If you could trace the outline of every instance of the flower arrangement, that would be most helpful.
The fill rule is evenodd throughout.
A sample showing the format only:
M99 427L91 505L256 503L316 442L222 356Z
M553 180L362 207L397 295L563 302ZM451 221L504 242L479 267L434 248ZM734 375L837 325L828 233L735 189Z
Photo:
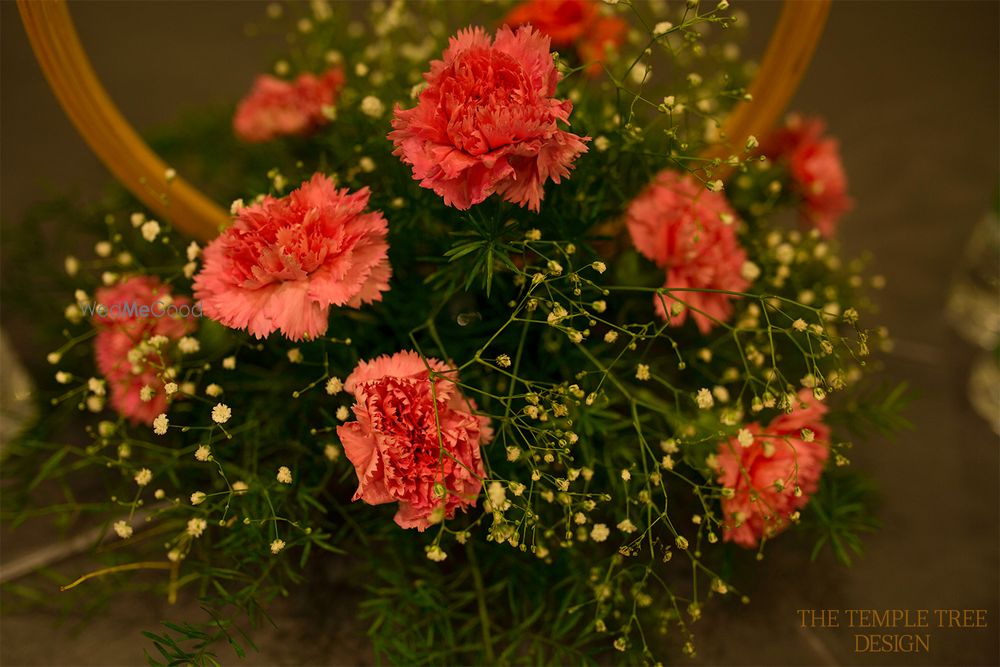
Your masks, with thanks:
M729 36L746 20L724 0L711 7L533 0L495 7L448 5L457 29L436 18L437 5L374 2L361 22L345 6L314 2L294 23L292 56L258 79L234 115L209 121L204 134L172 145L202 156L190 169L233 197L231 224L204 248L119 202L105 210L108 234L90 259L67 258L66 271L77 284L65 340L49 357L59 387L39 424L25 432L7 459L28 485L15 504L32 513L31 488L85 474L99 476L107 490L89 504L109 529L105 566L63 587L75 591L141 568L164 571L157 584L170 599L196 594L209 614L203 626L171 624L151 638L151 664L214 664L219 641L245 651L236 628L257 623L263 605L309 575L316 560L339 559L367 586L363 610L376 653L397 664L656 662L672 648L695 654L694 622L728 597L747 601L726 562L762 552L787 532L809 533L847 562L873 521L849 497L861 488L848 470L851 430L898 425L899 389L881 390L866 381L871 349L887 342L886 331L862 321L872 312L861 262L841 260L834 232L850 203L838 148L818 120L795 117L768 137L719 136L722 117L746 95L749 69ZM78 419L85 413L86 443L53 444L46 431L60 417ZM727 158L704 158L702 149L722 144ZM428 35L416 40L405 26L426 23Z

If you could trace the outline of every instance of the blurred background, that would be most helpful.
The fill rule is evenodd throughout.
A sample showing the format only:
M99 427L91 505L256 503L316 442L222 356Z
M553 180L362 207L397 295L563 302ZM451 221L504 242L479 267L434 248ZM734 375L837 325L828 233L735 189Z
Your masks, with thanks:
M882 530L866 539L866 555L850 568L775 544L745 587L753 603L716 604L694 628L699 639L697 664L852 665L1000 665L1000 577L1000 442L989 424L1000 425L1000 379L996 359L998 223L994 214L1000 173L1000 2L836 2L820 46L791 109L827 117L830 132L839 137L856 207L842 222L840 235L848 256L874 254L873 270L887 277L887 286L876 297L896 345L884 358L886 377L906 380L917 395L908 414L915 428L892 442L876 438L854 444L853 465L872 476L880 488ZM175 120L183 111L236 101L281 46L281 34L248 38L244 27L265 17L264 2L76 2L71 7L81 38L113 99L141 131ZM68 191L95 198L111 179L59 109L35 62L13 2L1 2L0 13L0 235L19 226L32 203ZM72 617L20 608L0 614L0 665L139 664L146 641L138 632L154 627L164 615L178 620L198 611L194 601L170 608L156 597L133 594L118 597L100 618L82 626ZM355 618L352 593L331 569L328 579L278 604L273 615L278 628L265 627L255 638L262 652L250 655L246 664L372 664L362 625ZM798 608L987 609L988 628L934 631L928 654L855 653L851 630L802 630ZM751 17L747 56L761 54L780 8L778 2L736 2ZM5 568L52 539L43 523L2 534L2 561ZM3 327L12 337L12 352L38 373L46 351L32 342L31 323L4 318ZM62 257L39 256L32 266L6 261L0 267L5 286L15 285L29 271L62 271ZM15 357L2 352L4 411L16 410ZM39 236L57 232L39 226ZM75 571L71 561L59 570Z

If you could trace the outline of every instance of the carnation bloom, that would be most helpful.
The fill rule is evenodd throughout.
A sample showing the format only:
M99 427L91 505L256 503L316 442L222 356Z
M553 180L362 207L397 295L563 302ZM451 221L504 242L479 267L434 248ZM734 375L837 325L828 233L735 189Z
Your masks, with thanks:
M550 37L553 45L557 47L576 46L580 59L591 64L587 71L591 75L599 73L608 48L617 47L623 42L627 28L626 22L619 18L602 16L597 3L592 0L528 0L517 5L508 13L503 22L513 27L528 24Z
M584 142L590 140L560 129L559 123L568 123L573 103L553 98L560 77L549 51L549 38L527 26L515 31L503 26L492 40L481 28L465 29L452 38L441 60L432 61L430 71L424 75L427 84L414 108L406 110L396 106L392 123L394 130L388 135L395 145L394 154L410 165L415 179L444 198L445 204L464 210L496 193L506 200L538 212L544 185L549 179L557 183L568 175L575 158L587 150Z
M166 313L166 306L170 304L179 307L190 305L190 301L182 297L172 297L169 288L153 276L135 276L116 285L96 290L95 302L103 314L95 314L93 321L97 334L94 344L96 365L101 373L107 379L111 405L122 415L134 423L150 423L157 415L166 411L167 401L160 370L171 363L164 345L145 349L143 357L134 363L128 359L130 351L154 336L164 336L173 342L195 329L193 320ZM140 390L148 384L155 392L151 401L141 401ZM144 317L138 311L144 306L149 307L151 314Z
M815 227L825 236L833 236L839 218L852 207L852 202L847 193L847 181L836 140L823 135L826 126L822 120L791 115L784 127L774 132L762 145L762 152L777 162L786 164L798 194L802 199L802 216L805 222Z
M334 107L345 80L343 72L340 68L333 68L319 76L309 73L302 74L293 82L285 81L269 75L259 75L250 93L239 103L233 121L234 131L240 139L249 142L263 142L282 136L308 134L329 121L325 109Z
M682 325L690 311L700 331L705 334L719 321L726 321L732 313L731 295L706 290L743 291L750 284L740 273L747 256L737 240L734 228L736 217L722 194L709 191L692 177L665 169L629 206L626 216L627 225L636 250L666 271L665 288L678 289L674 293L654 296L654 304L658 315L667 319L667 310L676 299L687 306L677 314L669 313L671 325Z
M343 388L356 396L353 410L356 420L337 427L345 453L356 469L359 485L353 499L360 499L369 504L399 502L395 520L400 527L423 530L440 519L453 517L457 508L475 504L481 490L484 471L480 449L494 437L488 418L474 415L475 404L462 396L456 384L457 375L443 362L430 358L425 361L415 352L404 351L360 363L346 380ZM432 382L428 365L437 373L447 374L447 378L439 376Z
M318 173L284 198L265 197L261 202L238 210L235 222L203 250L204 267L194 280L194 295L202 302L204 314L232 328L245 329L260 339L279 329L291 341L321 335L327 331L329 306L359 307L363 304L381 300L381 293L387 290L391 271L387 256L387 223L381 213L364 211L370 197L367 187L351 194L347 189L337 190L330 179Z
M785 529L789 515L807 504L810 495L816 491L823 468L828 457L829 429L822 421L827 408L815 398L810 390L802 389L791 413L779 415L765 429L755 422L745 427L753 436L753 443L744 448L736 436L720 444L717 455L718 483L734 492L734 497L721 500L724 519L724 539L749 548L755 547L762 537L770 537ZM813 432L813 439L807 442L803 437L803 428Z

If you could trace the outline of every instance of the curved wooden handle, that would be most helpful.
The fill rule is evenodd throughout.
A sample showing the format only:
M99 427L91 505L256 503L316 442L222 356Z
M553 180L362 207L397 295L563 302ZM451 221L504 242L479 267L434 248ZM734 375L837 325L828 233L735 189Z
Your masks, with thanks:
M167 165L155 155L121 114L100 83L81 45L64 0L18 0L18 8L37 59L51 87L64 110L89 145L119 181L152 210L182 231L202 240L212 239L229 219L227 212L179 177L168 183L166 176ZM777 26L771 38L758 74L750 86L751 102L741 102L726 119L722 129L724 137L741 141L750 135L762 135L773 126L796 90L813 54L830 8L830 0L786 0ZM705 151L704 157L722 158L732 153L732 149L720 143Z
M168 167L146 144L118 110L99 81L81 45L64 0L18 0L20 15L39 64L62 107L87 143L118 180L150 209L180 230L202 240L212 239L229 219L229 213L178 176L168 182L166 174Z
M741 142L751 135L760 137L774 127L794 94L810 62L823 30L830 8L830 0L786 0L777 25L771 37L759 70L748 91L753 99L738 104L723 123L722 134L727 139ZM703 153L703 157L723 158L733 154L732 148L722 144L716 144Z

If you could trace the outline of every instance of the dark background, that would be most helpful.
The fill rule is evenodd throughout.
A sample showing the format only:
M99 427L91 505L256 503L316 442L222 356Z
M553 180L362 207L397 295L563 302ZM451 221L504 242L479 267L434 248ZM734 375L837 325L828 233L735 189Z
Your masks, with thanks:
M889 284L877 297L897 346L885 360L887 378L907 380L919 394L908 414L916 428L895 440L856 443L854 466L876 478L881 489L883 530L867 539L865 557L849 569L774 545L745 586L752 604L713 605L696 627L700 663L816 665L949 664L1000 664L998 629L1000 541L999 440L968 406L966 384L976 351L953 333L942 316L950 281L970 231L989 208L998 184L998 82L1000 78L1000 4L993 2L837 2L816 56L791 108L825 116L839 138L857 208L842 221L841 236L849 257L871 250ZM280 39L246 38L243 25L263 18L265 3L223 2L72 2L73 16L97 71L127 118L142 130L171 120L184 110L238 98L280 45ZM33 201L71 189L96 193L110 178L60 111L35 63L12 2L2 1L0 5L0 215L4 229L13 228ZM151 628L166 614L177 620L199 613L189 602L170 609L153 597L127 594L114 603L105 616L82 629L40 612L0 615L0 664L139 664L144 641L138 630ZM373 662L350 599L341 599L334 583L327 590L301 592L276 607L277 628L258 635L262 653L250 656L251 664L352 664ZM934 631L929 655L855 654L850 630L801 630L797 608L943 608L989 609L988 629ZM752 18L748 54L760 54L779 9L777 3L736 1ZM62 257L45 257L36 267L2 266L5 282L28 270L61 271ZM6 535L2 547L5 562L29 539Z

